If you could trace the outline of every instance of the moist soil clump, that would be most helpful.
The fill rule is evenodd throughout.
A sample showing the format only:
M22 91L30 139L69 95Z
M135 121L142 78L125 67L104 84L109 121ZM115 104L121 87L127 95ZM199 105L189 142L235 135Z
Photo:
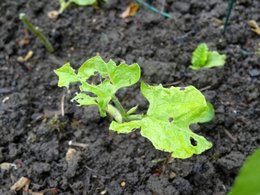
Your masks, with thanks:
M260 79L260 56L256 52L259 48L259 36L246 25L248 20L260 21L260 2L256 0L237 1L231 16L226 33L223 35L223 25L215 21L223 21L226 13L227 2L223 0L199 1L165 1L165 8L173 18L165 18L143 7L138 12L134 17L123 19L119 17L131 1L110 0L107 4L102 4L100 8L71 6L56 20L48 19L47 12L59 9L58 1L14 0L1 0L0 7L0 163L7 162L12 163L16 166L8 170L0 170L0 194L6 195L13 194L9 188L22 177L28 177L32 182L29 188L35 192L83 195L88 194L105 194L118 195L122 194L147 195L157 194L170 195L190 195L227 194L231 187L238 172L246 158L260 143L260 105L259 101ZM76 91L76 87L72 86L70 90L57 88L57 78L53 71L66 62L70 62L74 68L78 68L84 61L98 53L107 60L113 59L119 62L124 60L129 64L136 62L142 67L142 80L150 84L157 84L181 86L193 85L202 91L206 97L214 106L216 116L212 122L192 127L196 133L204 136L214 144L213 148L200 155L184 160L170 158L169 154L156 150L148 140L140 136L138 131L127 135L114 133L108 130L109 118L100 118L96 107L79 107L70 101ZM227 61L224 67L205 70L194 71L190 69L192 51L200 42L206 42L212 50L216 50L227 55ZM55 48L55 52L51 55L32 34L27 32L18 17L19 13L26 13L33 24L41 28ZM117 95L127 109L138 104L139 110L145 112L149 103L140 95L138 85L131 89L121 90ZM31 49L33 57L25 62L16 61L21 56L25 56ZM68 146L70 141L85 144L88 147ZM64 97L65 115L61 116L61 101ZM154 2L154 6L161 6L159 2Z

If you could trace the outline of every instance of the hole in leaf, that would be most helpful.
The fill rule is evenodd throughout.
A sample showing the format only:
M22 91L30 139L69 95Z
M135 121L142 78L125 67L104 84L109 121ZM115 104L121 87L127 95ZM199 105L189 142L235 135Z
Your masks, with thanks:
M185 90L185 87L180 87L180 90L183 91Z
M192 131L198 131L200 129L200 125L196 124L190 124L189 127Z
M87 95L91 97L97 97L97 95L91 92L86 92Z
M171 123L171 121L172 123L174 119L171 117L167 120Z
M100 73L96 71L95 73L94 71L94 75L90 76L87 80L88 83L92 84L97 85L101 84L104 80L100 74L98 74Z
M197 146L197 142L194 138L190 137L190 142L193 146Z

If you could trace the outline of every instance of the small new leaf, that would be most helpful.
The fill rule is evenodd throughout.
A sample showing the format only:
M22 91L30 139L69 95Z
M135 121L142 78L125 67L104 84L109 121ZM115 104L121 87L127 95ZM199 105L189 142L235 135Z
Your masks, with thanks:
M160 85L158 86L150 86L143 83L141 85L141 90L143 94L148 100L150 104L146 115L141 120L119 123L113 121L110 126L110 129L120 133L128 133L137 128L141 128L141 134L150 140L155 147L157 149L171 153L173 157L180 158L186 158L190 157L194 154L199 154L212 147L212 144L203 137L192 132L189 128L190 124L206 122L212 119L214 115L213 107L207 103L204 97L195 87L191 86L187 87L184 89L176 87L165 88Z
M98 1L96 0L71 0L71 1L80 6L92 5L96 3Z
M210 51L209 52L208 47L205 43L200 43L192 54L192 65L190 66L192 69L197 70L203 68L209 68L221 66L225 65L226 55L222 55L220 54L216 51Z
M192 67L201 67L206 64L207 59L208 55L208 47L205 43L201 43L201 45L200 43L192 54Z
M127 111L127 115L129 115L133 114L137 111L138 107L138 105L137 105L133 107Z
M205 67L208 68L220 66L223 66L225 64L226 56L227 55L222 55L217 52L217 51L213 51L208 53L207 61Z
M76 82L79 81L79 80L76 74L74 69L71 67L69 63L67 63L60 68L54 71L57 75L59 77L58 86L61 87L68 87L70 83Z

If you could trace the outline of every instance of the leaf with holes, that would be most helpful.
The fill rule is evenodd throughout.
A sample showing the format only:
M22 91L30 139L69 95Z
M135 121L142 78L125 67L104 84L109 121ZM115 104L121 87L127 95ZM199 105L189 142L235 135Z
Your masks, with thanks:
M140 77L140 68L138 64L127 65L126 63L122 63L117 66L114 61L110 60L107 64L99 55L90 59L83 63L76 74L74 69L68 63L64 65L60 68L54 71L59 76L59 81L58 85L61 87L68 87L70 83L80 82L80 92L72 99L79 103L79 105L97 105L99 108L100 114L102 117L106 116L106 109L109 103L117 91L118 90L124 87L127 87L132 85L139 81ZM97 79L99 83L92 82L91 84L89 81L93 77Z
M150 104L146 115L141 120L119 123L113 121L110 126L110 129L120 133L128 133L136 128L140 128L142 136L148 138L157 149L171 153L173 157L182 158L186 158L190 157L194 154L199 154L212 147L212 144L203 137L192 132L189 128L190 124L207 122L213 118L214 114L213 108L211 104L207 103L203 95L195 87L191 86L184 88L173 87L169 88L165 88L161 85L157 86L152 86L142 83L141 86L141 90L143 94L148 100Z

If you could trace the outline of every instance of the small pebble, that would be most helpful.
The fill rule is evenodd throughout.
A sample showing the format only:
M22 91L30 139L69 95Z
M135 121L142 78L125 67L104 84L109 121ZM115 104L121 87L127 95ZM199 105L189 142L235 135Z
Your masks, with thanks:
M255 77L260 76L260 70L258 69L253 69L249 71L250 76Z
M121 187L125 187L126 186L126 182L124 181L123 180L120 184Z

